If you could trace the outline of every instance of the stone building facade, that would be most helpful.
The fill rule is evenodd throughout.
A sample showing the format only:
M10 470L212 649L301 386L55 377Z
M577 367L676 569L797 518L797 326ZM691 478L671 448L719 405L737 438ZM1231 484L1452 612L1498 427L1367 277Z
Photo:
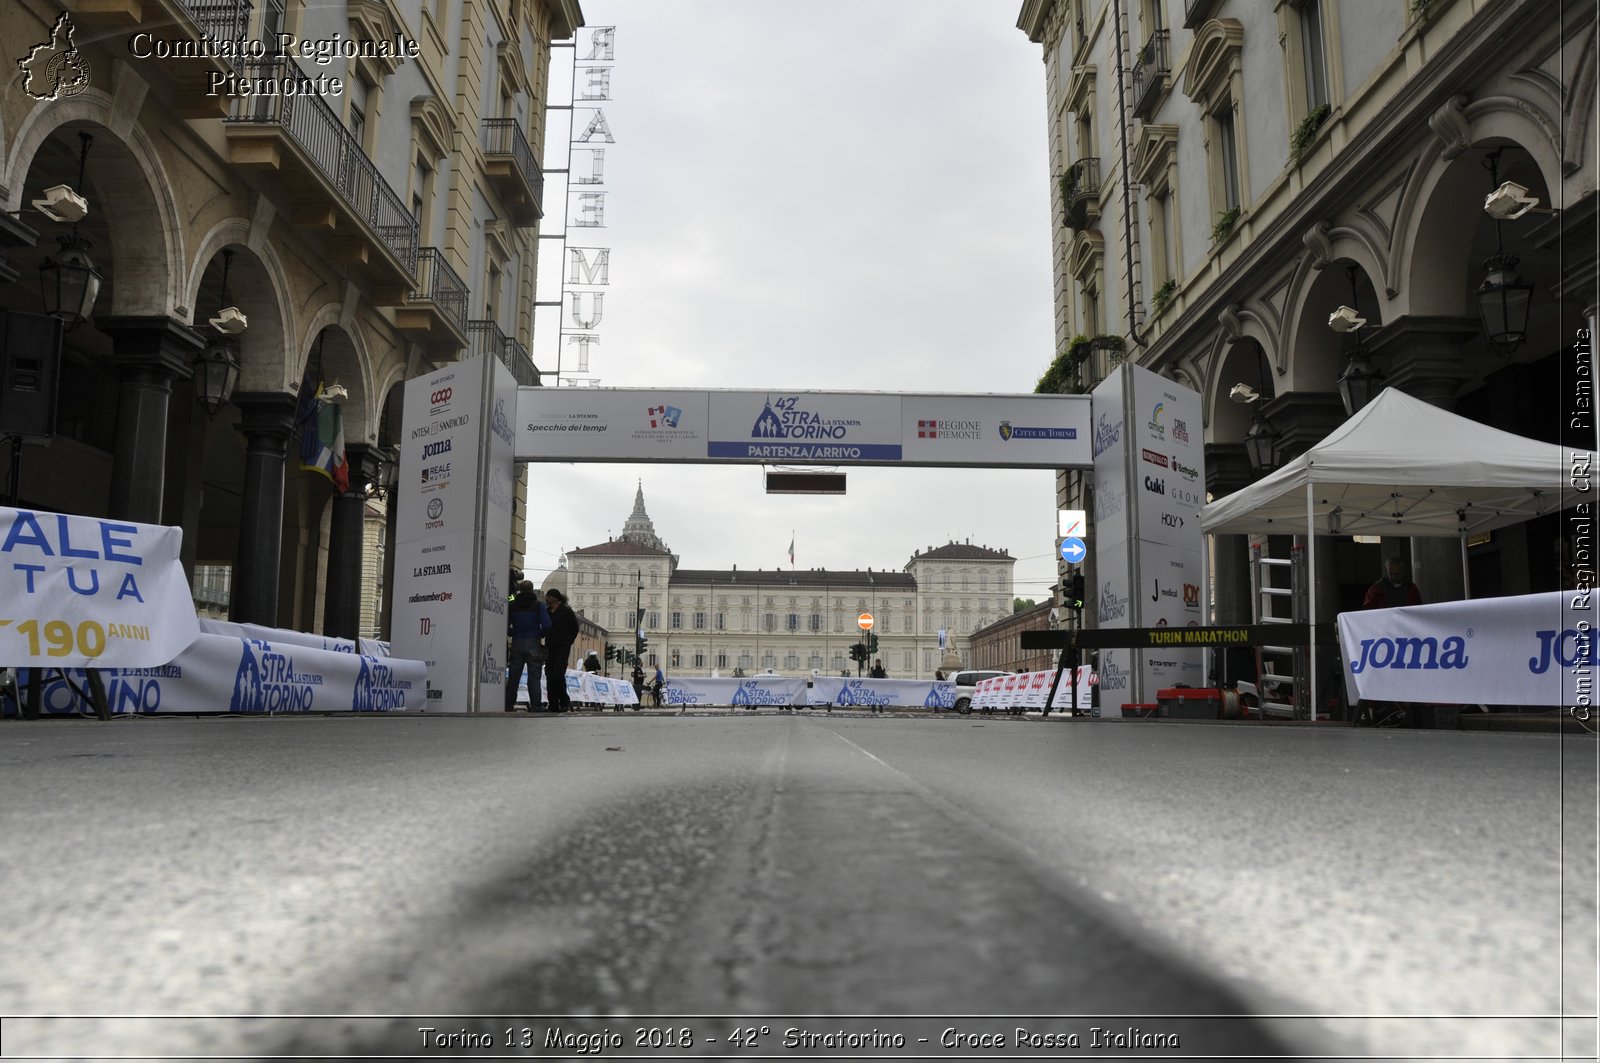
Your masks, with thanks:
M1124 356L1200 392L1205 410L1208 488L1213 498L1235 491L1320 440L1349 416L1364 388L1391 386L1482 423L1545 441L1595 446L1588 337L1596 328L1596 4L1550 0L1387 2L1311 0L1024 0L1017 26L1041 47L1048 126L1053 221L1056 335L1068 390L1089 390ZM1388 554L1407 556L1429 601L1464 596L1458 541L1422 538L1357 543L1347 537L1318 552L1319 621L1356 605ZM1467 566L1474 598L1552 589L1569 584L1575 557L1568 523L1553 515L1503 530L1470 545ZM1245 539L1219 536L1212 558L1218 620L1245 621L1255 612ZM1532 295L1524 326L1495 328L1483 311L1496 290L1518 277ZM1485 197L1504 180L1523 186L1542 211L1499 222L1485 212ZM1086 478L1063 471L1057 484L1060 505L1095 512ZM1258 469L1243 446L1253 433L1276 441L1276 460ZM1342 304L1358 311L1366 327L1342 334L1329 328L1330 315ZM1239 383L1263 396L1254 406L1229 400ZM1288 537L1263 544L1267 556L1288 556Z
M231 619L345 636L384 626L371 564L363 564L371 489L404 440L399 401L404 380L473 354L499 357L525 385L540 382L527 350L531 341L550 49L584 24L577 0L207 0L21 1L0 6L0 36L18 51L43 43L49 63L28 83L13 61L0 102L0 220L0 309L32 315L44 311L39 273L62 239L84 239L101 285L88 317L64 335L54 445L29 449L15 493L23 506L182 527L186 568L208 572L207 607L225 592ZM349 489L299 467L297 411L304 380L341 384ZM234 389L213 413L197 404L196 364L225 340L208 322L227 304L243 312L249 327L230 342L240 371ZM73 226L31 209L47 187L79 185L90 212ZM214 55L213 41L244 42L248 55ZM527 492L519 487L514 542L522 542ZM315 78L316 89L287 90Z
M684 568L658 535L646 512L641 484L623 533L613 540L568 551L560 568L545 578L544 587L560 586L576 608L611 632L611 642L630 648L642 613L647 662L661 665L669 675L752 674L766 669L788 674L856 672L848 648L863 638L857 618L870 612L879 641L879 654L891 678L929 678L941 664L941 630L965 661L970 633L1012 613L1014 560L1005 550L954 542L917 552L898 570L760 570Z

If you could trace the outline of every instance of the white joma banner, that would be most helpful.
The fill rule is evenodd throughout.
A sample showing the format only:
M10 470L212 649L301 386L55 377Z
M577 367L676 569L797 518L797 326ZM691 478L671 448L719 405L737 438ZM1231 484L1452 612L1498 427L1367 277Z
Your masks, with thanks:
M180 557L181 529L49 512L0 507L0 665L109 668L158 666L173 660L200 635L198 622Z
M1347 692L1350 699L1504 705L1594 706L1595 672L1600 659L1595 642L1600 600L1590 591L1568 591L1343 613L1337 618Z

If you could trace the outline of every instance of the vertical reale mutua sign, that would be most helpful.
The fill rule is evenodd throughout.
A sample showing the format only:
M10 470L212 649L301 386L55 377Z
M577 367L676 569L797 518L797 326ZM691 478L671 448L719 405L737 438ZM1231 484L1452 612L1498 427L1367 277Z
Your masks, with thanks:
M602 104L612 99L612 77L615 61L615 26L590 27L586 55L575 49L572 99L573 114L571 142L569 146L569 196L571 209L563 275L561 346L572 355L561 359L574 372L588 374L592 347L600 342L599 326L604 322L606 290L609 286L609 247L573 244L573 229L582 234L605 228L606 203L609 192L605 182L606 145L616 143Z

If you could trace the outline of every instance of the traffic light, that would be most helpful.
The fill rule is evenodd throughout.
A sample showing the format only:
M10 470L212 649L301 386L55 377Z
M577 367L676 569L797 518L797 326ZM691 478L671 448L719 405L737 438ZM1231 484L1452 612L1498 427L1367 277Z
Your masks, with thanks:
M648 636L641 633L638 637L638 657L642 658L648 647Z
M1081 613L1084 607L1085 581L1082 573L1075 573L1067 579L1064 599L1064 603L1076 613Z
M864 663L868 658L870 652L868 648L865 644L859 642L851 645L850 650L850 659L859 663Z
M617 655L617 648L613 644L607 643L604 648L605 660L609 662L615 659Z
M866 637L866 655L870 657L877 654L879 642L878 636L874 633L869 632Z

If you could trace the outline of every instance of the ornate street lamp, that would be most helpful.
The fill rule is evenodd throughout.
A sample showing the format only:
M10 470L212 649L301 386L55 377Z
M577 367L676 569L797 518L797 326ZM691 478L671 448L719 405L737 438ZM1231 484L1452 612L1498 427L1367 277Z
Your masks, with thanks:
M223 250L224 268L221 299L224 309L213 322L214 332L205 347L196 357L193 363L196 399L211 416L230 401L239 376L240 364L237 354L237 341L234 335L223 332L216 322L237 320L238 325L228 324L229 329L243 329L244 317L228 305L227 284L232 252ZM234 318L225 317L229 310L233 311Z
M57 238L61 246L57 256L46 258L39 266L42 297L46 313L63 321L68 331L85 322L91 314L103 278L95 268L87 253L92 244L78 233L78 223L74 222L71 234ZM83 189L86 160L93 137L85 132L80 132L81 147L78 189Z
M1252 423L1244 441L1246 452L1252 468L1258 473L1265 474L1276 470L1279 463L1279 451L1281 443L1281 434L1256 410L1252 410Z
M1358 314L1359 296L1356 267L1350 266L1346 270L1352 289L1352 306L1341 306L1330 316L1329 325L1335 332L1354 333L1357 345L1348 354L1346 367L1338 379L1338 387L1347 418L1360 410L1382 390L1383 373L1374 366L1364 343L1361 330L1368 322Z
M1481 316L1488 345L1493 352L1509 359L1525 340L1534 284L1516 274L1515 267L1520 261L1520 257L1504 253L1500 218L1494 218L1497 251L1483 263L1485 278L1476 291ZM1486 156L1485 165L1490 171L1492 188L1499 189L1497 166L1501 149L1497 149Z

